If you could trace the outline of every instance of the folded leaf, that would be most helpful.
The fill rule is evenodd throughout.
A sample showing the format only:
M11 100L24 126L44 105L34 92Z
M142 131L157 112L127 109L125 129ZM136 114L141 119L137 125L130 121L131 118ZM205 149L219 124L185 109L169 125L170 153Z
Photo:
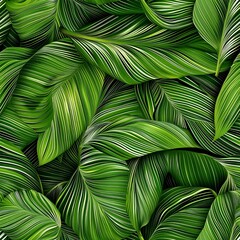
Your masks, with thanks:
M22 119L37 132L41 133L38 140L38 154L40 165L44 164L51 161L59 155L71 147L72 144L78 139L90 122L97 108L104 78L104 74L96 68L84 63L82 59L77 53L73 45L67 40L62 40L45 46L37 52L28 61L21 70L18 80L18 86L14 94L12 104Z
M148 223L155 209L158 205L161 196L163 183L166 176L167 171L166 162L163 155L157 154L153 154L144 157L135 159L130 161L129 165L130 171L130 176L128 186L128 190L126 200L126 204L128 213L132 223L133 227L139 232L141 228Z
M182 30L174 31L164 29L151 23L144 17L144 16L129 15L131 16L112 16L108 17L82 28L77 32L73 32L62 28L62 33L71 36L77 48L87 61L97 66L108 74L120 80L129 84L136 84L153 79L162 78L177 78L189 75L199 75L213 73L216 68L216 56L213 49L201 39L195 29L191 28ZM226 70L229 64L227 62L220 70Z
M240 75L240 54L239 54L234 62L228 75L222 86L221 90L219 93L215 106L215 110L214 114L215 120L215 139L217 139L224 135L232 127L234 123L238 118L240 114L240 85L239 81Z
M237 239L240 237L240 221L239 217L240 211L240 196L238 191L233 191L217 196L210 209L204 227L201 232L197 239L200 240L210 239L214 240Z
M218 55L218 59L216 69L216 74L217 76L222 65L226 60L229 57L235 53L239 49L240 43L240 4L239 0L231 0L227 1L223 0L196 0L194 7L193 17L193 21L200 34L204 39L206 41L216 49Z
M183 239L190 240L196 239L198 235L201 231L206 219L209 207L214 199L214 193L209 189L204 188L182 187L176 187L168 190L163 194L160 201L159 206L155 214L147 227L143 230L143 235L148 237L145 239L154 240L162 239L164 240L171 239L175 239L179 240Z
M109 240L114 239L119 240L130 235L133 231L127 214L125 205L127 185L129 175L129 171L125 162L102 153L90 147L84 147L81 159L81 163L70 180L62 191L57 201L57 205L61 212L65 222L78 234L79 238L84 240L93 239L104 239Z
M0 228L13 240L19 240L32 239L36 240L45 239L54 240L59 239L60 234L61 222L60 214L55 205L51 202L42 194L32 190L28 191L22 191L14 192L8 195L0 204Z

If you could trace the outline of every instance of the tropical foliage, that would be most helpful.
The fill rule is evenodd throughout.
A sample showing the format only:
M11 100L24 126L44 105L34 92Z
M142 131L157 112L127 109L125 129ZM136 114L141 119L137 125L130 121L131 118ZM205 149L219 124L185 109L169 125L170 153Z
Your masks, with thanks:
M177 240L240 240L240 41L240 0L22 0L0 0L0 240Z

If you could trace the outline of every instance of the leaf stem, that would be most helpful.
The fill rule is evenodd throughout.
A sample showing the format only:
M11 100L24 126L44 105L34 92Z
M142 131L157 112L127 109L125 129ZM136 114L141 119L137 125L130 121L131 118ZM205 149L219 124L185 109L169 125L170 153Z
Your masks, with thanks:
M140 230L137 232L139 239L140 240L144 240L144 238Z

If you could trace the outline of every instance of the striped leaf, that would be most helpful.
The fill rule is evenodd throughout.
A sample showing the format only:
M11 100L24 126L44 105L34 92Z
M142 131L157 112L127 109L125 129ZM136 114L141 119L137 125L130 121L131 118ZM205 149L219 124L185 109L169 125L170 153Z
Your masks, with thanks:
M117 0L119 1L106 3L104 4L98 5L99 8L108 13L114 15L120 15L135 14L139 14L143 13L143 9L142 8L139 0Z
M78 30L81 27L87 24L88 23L98 19L103 16L107 14L106 13L100 10L100 8L96 5L83 2L79 0L62 0L58 2L58 4L57 9L59 21L64 28L74 31Z
M84 240L93 239L103 239L107 240L114 239L123 239L133 232L125 207L126 195L129 172L128 168L125 162L102 153L90 147L84 147L81 158L81 162L79 166L72 177L62 191L57 201L57 205L61 212L64 220L78 234L79 238Z
M37 138L37 134L26 124L22 121L16 113L10 108L6 108L0 115L0 138L2 138L10 142L11 142L22 150L29 144Z
M33 190L28 191L22 191L14 192L8 195L0 204L0 228L13 240L21 240L33 239L31 240L45 239L54 240L59 239L60 235L61 221L60 214L55 205L48 200L44 195Z
M192 28L176 31L167 30L155 25L151 23L143 16L129 15L131 16L112 16L108 17L82 28L77 32L73 32L62 28L62 32L72 38L77 48L87 61L97 66L108 74L121 81L131 84L136 84L153 79L162 78L177 78L189 75L199 75L213 73L216 68L216 56L213 49L201 39L196 30ZM220 70L225 70L229 67L227 62Z
M221 66L226 60L229 57L235 53L239 49L240 41L240 4L239 0L231 0L227 1L223 0L196 0L194 7L193 17L193 21L200 34L205 40L207 42L214 47L217 52L218 56L216 71L216 76L219 73Z
M40 0L24 1L16 1L7 1L6 7L9 12L11 18L12 24L14 28L18 34L21 40L22 46L33 48L38 48L56 39L57 31L59 25L58 21L56 17L57 5L57 1Z
M13 101L12 103L14 108L19 113L20 117L36 131L41 133L38 140L38 155L40 165L44 164L51 161L59 155L71 147L71 146L80 136L90 122L97 108L103 82L104 74L96 68L84 63L80 57L76 52L74 46L67 40L54 42L44 47L34 54L24 66L21 71L18 81L18 87L14 93Z
M189 86L185 86L177 82L172 81L170 82L163 82L159 82L160 87L162 87L170 105L172 105L177 111L176 118L184 118L191 132L195 138L198 143L205 149L215 154L223 156L228 156L235 155L239 153L239 146L240 138L238 133L240 129L240 125L237 123L234 125L232 130L221 138L216 141L213 141L214 137L214 118L213 114L214 108L214 97L210 95L205 93L198 87L194 84L194 88ZM167 117L170 113L166 111Z
M26 189L33 189L37 191L41 191L41 184L38 175L36 171L29 161L20 150L10 143L0 138L0 177L1 181L0 190L0 202L2 199L2 197L8 194L13 191L17 190ZM1 216L0 219L1 222Z
M239 82L240 74L240 54L239 54L234 62L228 75L222 86L221 90L219 93L215 106L214 119L215 117L215 139L217 139L223 136L233 125L239 117L240 113L240 86Z
M0 232L0 240L10 240L6 234L1 231Z
M60 239L63 240L79 240L78 236L74 233L72 229L66 225L67 224L62 223L61 231L61 235Z
M179 29L192 25L192 13L195 0L151 0L149 1L145 0L141 0L141 4L147 17L149 18L149 20L158 25L164 28L171 29Z
M146 120L144 119L129 118L125 118L110 124L106 125L101 128L103 129L93 129L93 132L91 134L92 138L88 139L88 143L99 150L107 154L119 158L117 159L128 160L135 157L140 157L152 153L159 151L170 149L183 148L197 148L199 147L195 142L192 137L187 130L178 127L172 124L162 122Z
M126 202L127 210L132 223L133 227L139 232L142 227L146 225L149 221L154 211L158 205L162 191L162 188L167 171L166 162L163 155L159 154L153 154L137 159L131 160L129 164L130 172Z
M168 151L164 152L164 157L168 163L168 170L173 178L177 185L181 186L196 187L204 187L213 189L215 192L219 192L220 189L228 177L227 172L223 166L214 158L208 155L199 153L182 150L177 150L173 151ZM198 169L198 171L195 170Z
M99 4L105 4L106 3L118 1L119 0L81 0L81 1L90 3Z
M9 14L6 8L6 0L0 0L0 46L4 43L11 28L11 22Z
M234 157L223 158L219 158L217 159L219 163L223 165L226 170L227 170L234 180L235 183L238 188L240 187L240 177L239 179L240 171L240 158L238 157L236 157L232 156Z
M165 191L161 198L158 208L147 227L143 230L143 234L145 239L154 240L165 240L170 239L183 240L181 239L191 240L196 239L198 235L201 231L206 219L209 207L214 199L214 193L209 189L204 188L182 187L176 187Z
M22 48L10 47L0 52L0 93L1 91L0 100L0 113L2 112L6 105L10 100L12 96L12 94L16 86L17 81L21 70L24 65L34 52L34 51L31 50L26 48Z
M239 239L240 235L240 221L239 217L240 211L240 196L238 191L233 191L217 196L210 209L204 227L201 232L197 239L200 240L210 239L215 240L221 240L230 239L232 240Z
M39 174L43 187L44 192L46 196L50 199L55 202L63 188L68 182L71 178L78 167L79 160L79 150L78 152L79 145L79 141L77 141L72 147L63 154L56 159L49 163L45 165L38 167L37 170Z

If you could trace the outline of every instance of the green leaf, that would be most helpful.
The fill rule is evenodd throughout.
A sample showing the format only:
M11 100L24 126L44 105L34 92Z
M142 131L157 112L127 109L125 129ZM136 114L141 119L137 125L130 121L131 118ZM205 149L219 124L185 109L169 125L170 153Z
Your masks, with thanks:
M99 8L108 13L114 15L122 15L135 14L139 14L143 13L143 9L142 8L139 0L119 0L115 2L105 3L107 4L98 5Z
M55 201L64 187L68 182L78 167L79 159L79 150L78 152L79 145L79 141L76 141L73 146L58 158L47 164L39 167L37 169L38 172L42 183L44 192L47 197L53 201Z
M140 84L135 86L136 94L139 104L145 116L145 118L160 121L171 123L183 128L186 128L186 123L184 118L181 112L176 108L175 104L172 104L172 102L168 95L166 94L159 81L155 80L156 81L151 81L146 83Z
M1 231L0 232L0 240L10 240L6 234Z
M24 65L28 60L34 52L35 51L25 48L10 47L0 52L0 93L1 91L0 100L0 113L1 113L11 98L14 90L21 70Z
M204 225L208 210L211 204L214 199L214 193L209 189L204 188L182 187L176 187L165 191L160 200L159 206L156 212L153 216L150 222L143 232L146 239L153 240L164 239L162 240L173 239L180 240L184 239L188 240L192 240L196 239L201 230Z
M8 195L0 204L0 229L4 231L12 240L21 240L33 239L31 240L45 239L54 240L59 239L60 234L61 220L60 214L54 204L52 203L42 194L32 190L28 191L24 191L14 192Z
M37 134L26 124L25 124L11 108L6 108L0 115L0 137L10 142L11 142L22 150L29 144L37 138Z
M214 47L217 52L218 56L216 71L217 76L222 65L226 60L229 57L235 53L239 49L240 41L240 30L239 26L240 20L240 2L237 0L231 0L227 1L223 0L196 0L194 7L193 17L193 21L200 34L204 39L207 42Z
M117 1L119 0L82 0L82 1L90 3L99 4L103 4Z
M204 227L201 232L197 239L200 240L210 239L214 240L237 239L240 237L240 230L239 232L240 226L239 218L240 210L240 196L238 191L230 192L217 196L210 209Z
M0 20L1 18L0 25L0 46L4 43L11 28L11 22L9 14L6 8L6 2L5 0L1 0L0 3Z
M10 143L0 138L0 177L1 181L0 190L0 200L4 196L15 190L28 189L34 189L37 191L41 191L41 185L39 177L36 171L32 165L29 161L19 149ZM1 222L1 217L0 220Z
M145 226L149 221L154 211L158 205L162 191L162 188L167 171L167 167L163 158L165 156L158 154L152 154L141 158L135 159L130 161L129 165L130 171L130 176L128 186L128 190L127 194L126 201L127 210L133 226L139 233L141 227Z
M238 188L240 187L240 180L239 176L240 172L240 161L239 157L235 156L236 157L232 156L234 157L223 158L219 158L217 159L219 163L223 165L226 170L227 170L234 180L234 181Z
M187 130L178 127L172 124L162 122L146 120L144 119L129 118L125 118L120 120L102 127L102 129L97 129L98 133L90 133L93 137L89 139L88 143L96 148L101 151L107 154L119 158L117 159L128 160L135 157L140 157L152 153L159 151L171 149L182 148L197 148L199 147L195 142L192 137Z
M76 52L74 46L67 40L54 42L44 47L34 54L24 66L21 70L18 80L18 86L14 94L12 104L22 119L37 132L41 133L38 140L38 154L40 166L41 165L51 161L71 147L71 146L80 136L90 122L97 108L104 78L104 74L96 68L84 63L81 58Z
M158 25L164 28L171 29L179 29L192 25L192 13L195 0L184 0L180 1L168 0L152 0L148 1L144 0L141 0L141 4L144 11L149 20Z
M39 0L26 1L8 0L6 5L11 17L12 24L14 28L18 34L21 40L22 46L33 48L38 48L56 39L58 27L59 25L58 21L56 17L57 5L57 1Z
M78 236L74 233L72 229L66 225L67 224L62 223L61 234L61 238L59 239L64 240L79 240Z
M227 172L223 166L214 158L208 155L199 153L181 150L169 151L164 152L164 157L168 162L168 170L171 175L175 181L177 185L181 186L196 187L205 187L210 188L217 192L219 191L221 187L227 179Z
M58 2L58 17L61 24L64 28L74 31L78 30L81 27L87 24L88 23L98 19L106 15L106 13L101 10L100 9L97 5L86 3L79 0L62 0Z
M104 84L101 96L101 100L96 113L94 117L92 122L92 126L99 124L103 124L113 122L125 117L133 117L144 118L144 116L139 105L134 91L134 87L112 79L112 78L107 77L104 82Z
M123 239L133 232L125 207L126 195L129 172L128 168L124 161L122 161L117 158L106 155L90 147L84 147L81 159L81 163L70 180L62 191L57 201L57 205L61 212L65 222L79 235L79 238L84 240L91 239Z
M82 28L77 32L73 32L62 28L62 33L71 36L77 48L87 61L97 66L108 74L121 81L131 84L135 84L154 79L163 78L177 78L189 75L199 75L213 73L216 68L216 57L214 49L203 41L198 34L195 29L191 28L182 30L174 31L163 29L151 23L142 15L132 15L128 16L112 16L108 17ZM228 69L228 62L221 69L222 71Z
M214 114L215 120L215 140L221 137L233 126L234 122L238 119L240 112L240 86L239 82L240 74L240 54L239 54L234 62L228 75L222 86L221 90L219 93L215 106L215 110Z

